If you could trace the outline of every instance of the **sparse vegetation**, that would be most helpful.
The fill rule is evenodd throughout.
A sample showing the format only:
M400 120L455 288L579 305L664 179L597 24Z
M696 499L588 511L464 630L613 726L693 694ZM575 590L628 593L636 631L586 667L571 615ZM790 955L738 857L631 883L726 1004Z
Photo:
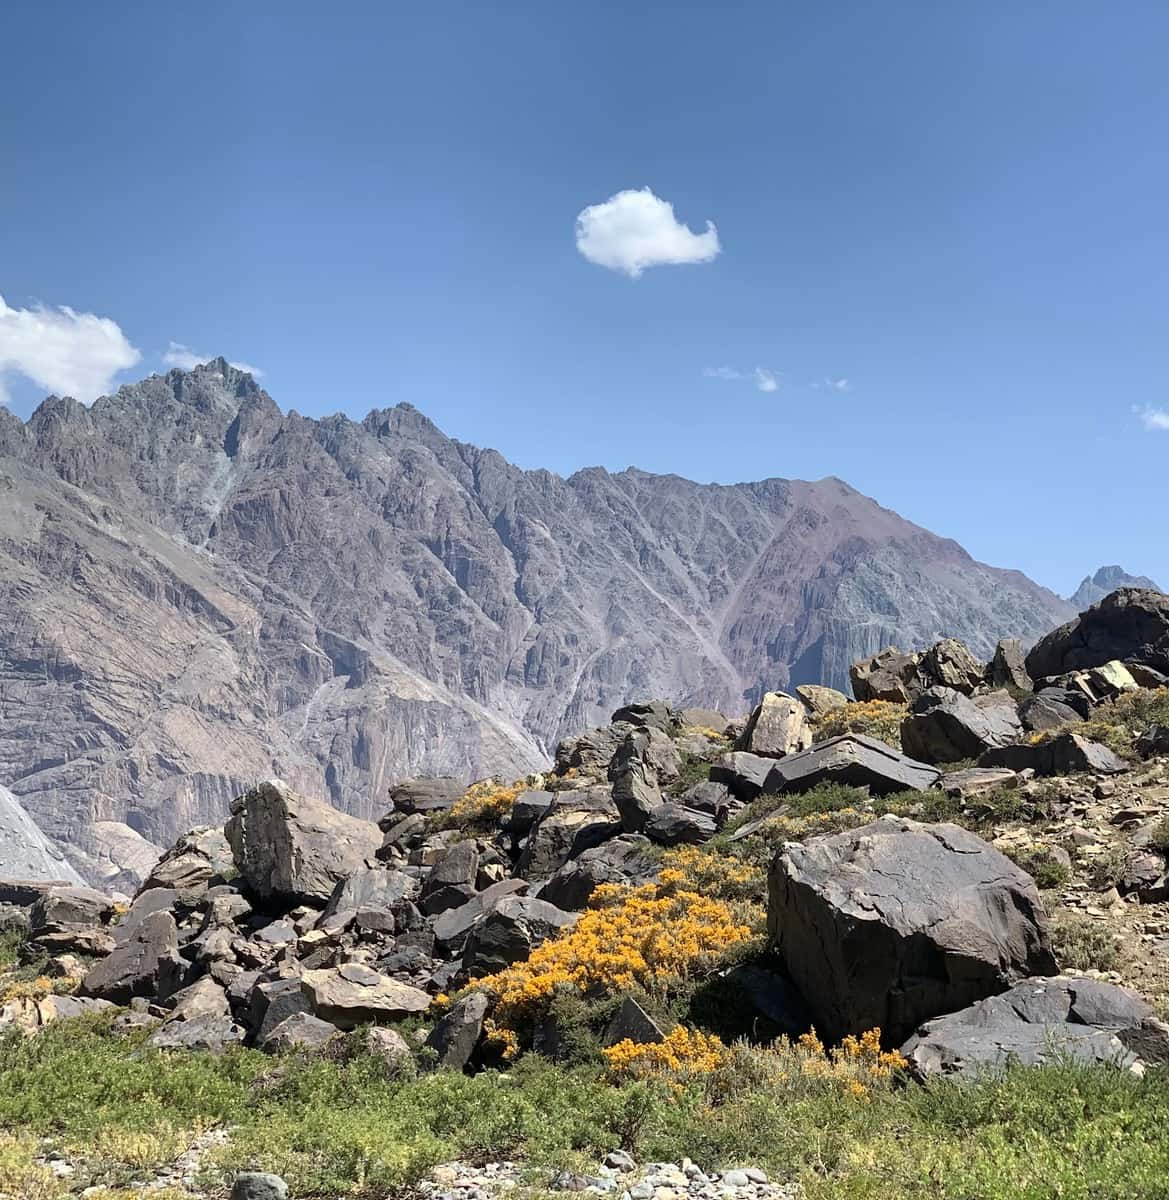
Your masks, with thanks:
M901 750L900 725L908 710L907 705L886 701L868 701L859 703L851 703L821 714L813 719L813 726L818 741L850 732L869 736L882 741L896 749Z
M1122 958L1120 948L1106 925L1083 914L1066 912L1055 916L1050 923L1050 933L1054 952L1061 967L1085 971L1090 970L1109 971L1118 968Z
M1007 851L1008 856L1024 871L1032 877L1039 888L1045 890L1066 886L1073 876L1069 866L1053 847L1040 844Z

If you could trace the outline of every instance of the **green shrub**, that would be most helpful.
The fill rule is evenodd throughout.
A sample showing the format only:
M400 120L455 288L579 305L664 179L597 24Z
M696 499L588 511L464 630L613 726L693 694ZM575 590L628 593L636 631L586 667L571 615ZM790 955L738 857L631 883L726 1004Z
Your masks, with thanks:
M1039 845L1005 851L1007 855L1023 870L1032 877L1039 888L1045 890L1065 886L1071 881L1071 871L1067 864L1050 847Z
M1070 912L1056 915L1050 922L1050 934L1053 950L1060 966L1065 969L1111 971L1120 965L1122 958L1118 944L1106 925L1083 914Z

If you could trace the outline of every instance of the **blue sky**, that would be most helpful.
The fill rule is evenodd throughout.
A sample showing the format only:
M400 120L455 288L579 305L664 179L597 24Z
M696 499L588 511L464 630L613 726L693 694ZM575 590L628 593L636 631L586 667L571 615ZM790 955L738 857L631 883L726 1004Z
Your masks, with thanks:
M313 415L413 402L453 436L497 448L522 466L642 468L719 481L836 475L994 564L1018 567L1064 594L1090 569L1113 560L1169 584L1165 488L1169 435L1167 304L1169 145L1169 7L1162 3L989 2L681 3L331 5L290 2L87 5L44 0L0 13L6 117L0 124L0 359L9 404L23 416L58 379L88 390L162 370L170 343L255 365L280 405Z

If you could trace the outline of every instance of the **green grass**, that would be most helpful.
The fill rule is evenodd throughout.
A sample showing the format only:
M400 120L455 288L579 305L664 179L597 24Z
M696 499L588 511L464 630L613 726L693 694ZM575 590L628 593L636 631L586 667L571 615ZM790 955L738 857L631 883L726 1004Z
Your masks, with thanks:
M620 1145L643 1161L692 1158L705 1167L758 1164L780 1181L800 1183L808 1200L882 1200L892 1194L912 1200L1152 1200L1163 1197L1169 1173L1169 1074L1155 1069L1142 1081L1119 1071L1058 1065L971 1083L879 1090L859 1099L811 1080L779 1081L739 1053L734 1066L682 1091L644 1083L615 1088L593 1064L564 1069L531 1055L506 1074L389 1074L384 1064L359 1050L349 1057L271 1059L244 1049L222 1055L153 1053L90 1022L54 1027L35 1039L11 1038L0 1045L0 1129L29 1138L49 1137L71 1153L107 1162L118 1146L130 1147L139 1166L149 1162L152 1146L169 1155L184 1131L224 1124L234 1127L229 1146L213 1153L204 1183L218 1196L234 1170L257 1166L285 1175L297 1200L399 1196L437 1162L457 1157L478 1161L512 1157L544 1172L591 1162Z

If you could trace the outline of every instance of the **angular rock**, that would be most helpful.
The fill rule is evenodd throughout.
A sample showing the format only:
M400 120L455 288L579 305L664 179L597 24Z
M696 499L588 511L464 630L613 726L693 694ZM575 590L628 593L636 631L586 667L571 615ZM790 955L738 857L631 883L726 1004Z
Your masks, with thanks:
M833 688L817 685L802 684L795 688L796 695L802 700L809 712L814 716L819 716L846 706L850 699L843 693Z
M404 871L387 868L360 867L336 885L321 916L321 922L339 912L372 909L393 910L404 901L414 899L419 893L419 880Z
M691 809L706 813L715 819L716 824L721 825L729 814L741 807L741 803L734 798L726 784L712 781L708 779L694 785L681 795L680 799L682 804Z
M936 643L921 655L920 672L925 687L941 686L969 695L984 682L984 668L965 645L956 639L948 638Z
M183 985L189 967L178 954L178 934L174 919L168 911L157 911L144 918L131 935L91 969L81 984L80 994L105 999L118 1004L128 1004L133 997L140 996L165 1000Z
M212 1053L222 1053L230 1047L242 1043L246 1032L233 1022L229 1015L205 1014L188 1020L167 1020L147 1040L147 1045L155 1049L176 1050L197 1050Z
M854 663L848 670L854 697L858 701L886 701L904 704L914 698L920 690L915 681L920 656L902 654L896 647L889 647L870 659Z
M366 1033L366 1044L369 1052L382 1060L387 1066L394 1067L404 1059L412 1063L411 1050L404 1038L394 1029L379 1027L370 1027Z
M710 766L709 781L725 785L736 798L748 804L764 791L775 764L775 760L746 752L736 751L725 755Z
M985 767L1005 767L1015 771L1030 769L1039 775L1048 776L1085 772L1109 775L1128 771L1128 765L1107 747L1076 734L1062 733L1035 744L1026 743L989 750L979 757L978 765Z
M1041 638L1027 656L1026 667L1032 678L1037 679L1099 666L1114 660L1140 662L1162 672L1169 672L1169 595L1148 589L1119 588L1073 620Z
M526 881L518 879L505 879L479 892L464 904L447 910L435 918L432 928L436 944L442 949L454 954L461 954L470 931L483 916L494 909L497 904L508 897L526 892L529 885Z
M381 847L382 835L374 824L345 815L328 805L299 795L280 780L266 781L236 799L224 832L233 852L236 867L252 889L262 897L328 901L337 883L357 871Z
M464 904L475 894L479 863L479 853L476 844L470 840L463 840L451 846L442 858L431 870L422 888L419 906L424 913L435 915Z
M992 687L1013 687L1019 690L1028 691L1032 690L1032 681L1026 670L1023 644L1019 639L1007 638L998 641L993 658L986 671L986 680Z
M1139 736L1135 744L1136 751L1142 759L1146 759L1162 756L1169 756L1169 725L1154 724Z
M662 1043L665 1039L665 1033L657 1023L633 997L627 995L609 1022L604 1033L602 1042L606 1047L615 1045L622 1041L628 1040L637 1044Z
M715 710L694 707L681 710L679 717L684 728L699 729L704 729L720 735L725 733L729 724L728 719L721 713ZM822 689L828 691L833 689Z
M555 753L555 764L557 772L562 775L571 770L591 775L605 774L620 745L629 732L629 726L622 725L601 727L564 740L557 745Z
M659 864L649 855L650 843L646 837L639 835L622 835L586 851L560 868L540 889L537 896L565 912L578 912L586 908L592 894L601 884L635 884L644 882L656 875Z
M304 1011L291 1014L265 1034L258 1036L257 1043L260 1048L269 1052L284 1052L296 1049L316 1049L328 1042L340 1032L336 1027Z
M435 777L404 780L390 789L390 797L394 805L393 814L426 814L449 810L464 794L466 787L460 780L450 777ZM389 821L389 817L382 820Z
M803 752L775 761L767 777L763 790L769 793L801 793L828 781L860 787L868 786L874 795L885 795L904 790L923 790L933 786L941 775L935 767L915 760L894 750L884 742L860 734L845 734L824 741Z
M899 1045L924 1021L1001 991L1025 976L1055 974L1056 966L1049 942L1044 911L1034 882L1007 858L974 834L952 824L927 824L887 817L856 830L784 845L769 872L768 928L787 969L815 1013L817 1031L830 1040L879 1026L888 1044Z
M974 767L960 770L943 775L938 784L939 789L949 796L967 797L974 796L1000 788L1017 786L1019 781L1016 772L1005 768L982 768Z
M288 1187L282 1178L274 1174L258 1172L246 1172L238 1174L233 1184L230 1200L288 1200Z
M927 763L948 763L976 757L988 749L1014 743L1023 732L1014 704L1006 693L998 693L1006 702L978 704L963 693L937 685L926 691L914 701L901 725L901 741L905 754Z
M175 993L170 999L172 1005L169 1020L190 1020L209 1015L216 1016L229 1016L230 1010L225 989L209 976L204 976L192 984Z
M105 923L113 913L114 906L110 898L86 886L62 886L51 886L38 897L32 907L29 917L30 930L33 937L42 933L91 927Z
M159 888L186 891L204 889L214 881L230 878L235 872L231 849L221 828L202 827L184 834L162 857L151 870L139 892Z
M249 996L249 1022L254 1029L257 1044L263 1047L274 1030L296 1014L311 1014L311 1002L301 985L299 977L258 982Z
M553 792L538 790L522 792L514 803L507 822L507 828L513 835L522 836L528 833L534 824L544 816L555 804L556 796Z
M767 692L753 711L743 732L736 745L736 749L767 757L779 757L811 747L813 738L806 708L799 700L784 693Z
M577 921L579 913L562 911L546 901L532 897L513 896L503 899L477 922L467 937L462 962L463 971L472 978L495 973L516 962L526 960L536 947Z
M430 1004L430 998L425 992L355 963L333 968L306 971L301 978L301 985L311 1005L314 1015L342 1029L351 1029L367 1022L392 1021L426 1011Z
M1169 1026L1158 1020L1149 1005L1134 992L1092 979L1060 977L1024 979L1002 994L989 997L961 1010L929 1021L901 1047L915 1074L922 1079L934 1076L978 1076L989 1070L1002 1070L1010 1060L1029 1065L1067 1058L1084 1063L1122 1067L1169 1063Z
M699 844L710 840L717 831L716 821L708 814L674 803L663 803L651 812L643 828L643 832L652 841L663 846L673 846L683 844Z
M1025 729L1032 732L1043 732L1073 724L1083 719L1081 713L1067 703L1062 689L1045 689L1022 701L1018 710L1021 722Z
M586 788L559 793L555 804L534 826L517 864L516 874L531 881L546 879L556 872L564 863L621 832L618 809L608 788Z
M640 727L657 729L665 733L673 732L680 724L678 714L667 702L660 700L652 700L648 702L631 704L618 709L612 714L611 721L613 725L625 723Z
M466 1068L482 1036L484 1023L490 1006L490 1000L486 993L475 991L455 1003L448 1013L438 1022L424 1043L437 1053L437 1064L440 1068L461 1071Z

